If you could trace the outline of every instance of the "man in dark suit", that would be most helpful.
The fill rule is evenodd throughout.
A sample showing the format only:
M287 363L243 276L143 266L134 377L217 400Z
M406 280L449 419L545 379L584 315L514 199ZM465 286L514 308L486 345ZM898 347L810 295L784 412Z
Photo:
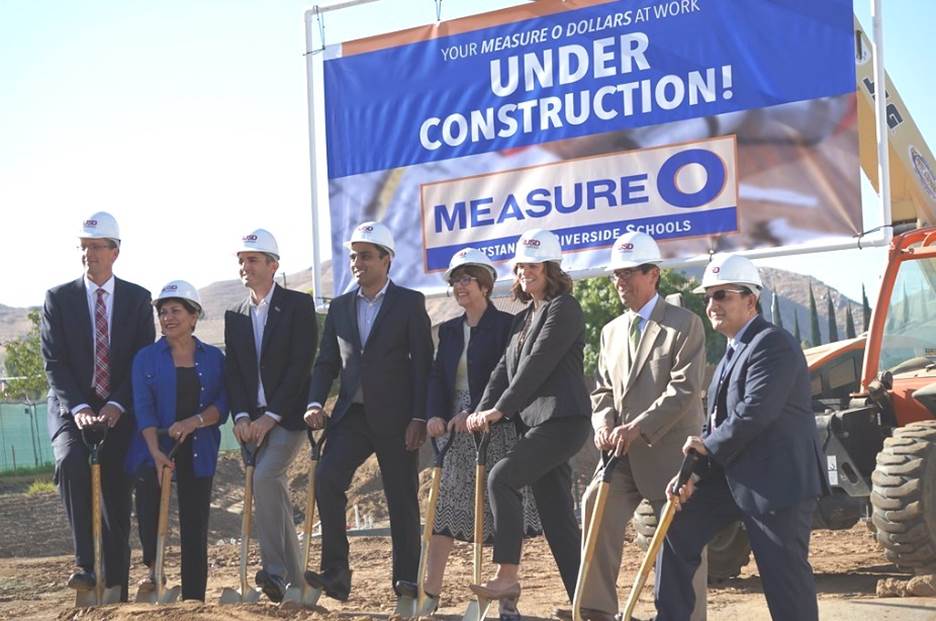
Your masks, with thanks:
M307 580L331 597L345 601L350 594L351 579L346 531L346 493L356 469L374 452L377 456L389 510L393 556L392 585L401 580L415 582L420 548L417 458L417 450L425 440L425 408L428 376L433 352L430 324L422 294L393 284L388 275L394 250L393 237L387 228L374 221L357 226L349 243L351 269L359 287L334 299L328 309L320 351L313 370L306 423L315 430L327 426L327 442L316 476L316 498L322 526L321 572L307 572ZM328 416L322 408L333 382L340 374L340 387L337 402Z
M789 333L764 320L757 312L757 300L762 286L758 272L748 259L735 255L716 256L706 268L700 289L705 293L707 314L714 329L728 337L728 347L708 390L708 415L702 437L689 436L683 452L693 449L704 457L693 479L673 496L670 482L666 493L682 509L671 525L657 559L656 603L659 621L686 620L693 606L694 595L690 583L704 545L729 522L740 520L744 523L755 557L772 619L807 621L818 619L814 578L808 560L810 530L817 497L828 491L811 405L809 375L801 347Z
M310 372L317 345L317 328L313 298L308 295L277 286L274 281L279 259L278 245L272 235L263 228L243 236L237 254L242 282L250 291L248 298L225 313L225 383L235 421L234 434L243 444L260 446L254 471L255 517L254 522L261 553L262 569L256 573L256 583L273 602L280 602L289 583L298 584L303 578L303 568L288 490L287 469L301 447L305 436L303 419Z
M55 460L54 479L59 488L73 535L76 567L68 580L68 586L77 590L93 590L98 577L93 574L94 561L89 453L81 430L104 423L108 430L99 457L102 475L103 546L106 587L120 586L122 602L127 600L129 562L130 480L125 471L124 461L134 427L132 411L131 368L135 353L155 340L155 327L149 292L142 287L114 277L112 269L120 251L120 235L116 220L106 212L97 212L85 221L79 236L84 272L83 277L48 290L44 304L41 328L41 347L50 388L48 396L48 427Z

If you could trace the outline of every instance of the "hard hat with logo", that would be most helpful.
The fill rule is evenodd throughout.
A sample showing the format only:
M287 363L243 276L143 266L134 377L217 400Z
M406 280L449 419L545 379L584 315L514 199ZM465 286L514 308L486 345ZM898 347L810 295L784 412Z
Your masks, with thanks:
M390 253L392 259L395 254L395 248L393 236L389 229L384 225L375 221L370 221L359 224L354 230L350 239L344 244L347 249L351 251L353 243L360 242L373 244L381 247Z
M638 231L631 231L623 234L616 239L612 247L610 260L606 271L613 272L619 269L625 269L647 264L659 264L663 260L655 240L648 234Z
M706 267L702 279L701 285L693 290L694 293L704 293L706 288L716 286L733 284L744 285L752 289L758 295L763 285L757 269L749 259L741 255L729 254L716 254Z
M258 228L242 236L240 244L236 249L236 253L247 252L260 252L271 256L274 260L279 261L279 254L277 242L272 234L268 231L262 228Z
M182 280L172 280L163 287L158 295L153 299L153 305L158 307L160 302L169 299L180 299L188 301L194 306L199 317L203 317L204 315L199 293L195 287L186 281Z
M81 230L78 235L79 238L102 239L108 239L112 240L119 245L120 241L120 234L118 225L116 220L111 214L101 211L93 214L83 221Z
M560 264L562 260L562 250L558 237L551 231L539 228L526 230L516 242L514 257L509 261L512 267L520 263L542 263L550 261Z
M485 253L475 248L467 247L455 253L450 261L449 268L443 273L443 278L447 282L455 270L466 265L473 265L485 268L491 273L493 280L497 279L496 270L492 262Z

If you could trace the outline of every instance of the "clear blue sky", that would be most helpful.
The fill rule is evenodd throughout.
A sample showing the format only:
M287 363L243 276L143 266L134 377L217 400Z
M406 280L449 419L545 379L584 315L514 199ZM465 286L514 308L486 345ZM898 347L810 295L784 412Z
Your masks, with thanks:
M121 223L124 242L116 273L156 290L169 279L186 278L198 286L237 276L233 248L241 234L259 225L271 229L279 240L284 271L291 272L311 266L313 236L311 228L303 13L314 3L293 1L225 0L104 1L2 0L0 7L0 204L6 217L5 239L8 261L0 304L19 306L40 304L46 288L81 274L75 236L81 219L99 208L113 212ZM936 54L930 30L936 19L936 2L885 2L885 58L892 78L931 147L936 130L932 73ZM433 0L382 0L376 3L325 15L326 42L331 43L427 23L436 19ZM768 264L814 275L854 298L859 296L862 279L873 292L885 256L881 249L767 260ZM505 7L517 1L444 0L443 19ZM859 0L854 8L863 25L870 30L870 0Z

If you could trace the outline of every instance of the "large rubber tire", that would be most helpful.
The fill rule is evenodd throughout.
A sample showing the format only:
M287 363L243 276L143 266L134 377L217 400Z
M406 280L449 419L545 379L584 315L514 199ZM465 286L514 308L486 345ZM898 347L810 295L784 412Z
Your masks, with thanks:
M739 575L743 567L749 562L751 551L749 541L741 522L737 522L719 532L708 545L708 580L710 584L717 584ZM633 517L636 534L636 542L641 550L646 551L656 529L658 522L650 504L644 500L638 507Z
M886 558L901 568L921 573L932 573L936 568L936 421L919 421L894 430L892 437L885 439L883 448L877 456L875 469L872 475L872 520L876 530L876 538L885 551Z

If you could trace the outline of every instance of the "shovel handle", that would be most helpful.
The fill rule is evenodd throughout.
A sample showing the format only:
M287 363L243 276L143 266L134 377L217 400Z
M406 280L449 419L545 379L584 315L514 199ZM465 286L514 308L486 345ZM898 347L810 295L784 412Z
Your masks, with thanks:
M678 490L688 481L696 467L700 461L702 456L694 449L689 449L683 460L677 477L677 481L673 490L671 490L674 494L678 494Z
M435 458L435 467L441 468L444 462L444 458L452 445L455 438L456 431L453 428L448 434L448 438L446 443L440 447L439 442L439 438L431 438L431 442Z
M484 432L474 432L473 434L476 450L476 465L486 466L487 460L487 451L490 441L490 431Z
M326 429L322 430L316 439L315 430L311 429L307 429L307 436L310 444L311 456L311 460L316 462L320 460L323 446L324 445L327 433L327 426Z
M613 451L601 452L602 470L602 475L601 479L603 483L610 483L615 468L620 458L616 456Z

